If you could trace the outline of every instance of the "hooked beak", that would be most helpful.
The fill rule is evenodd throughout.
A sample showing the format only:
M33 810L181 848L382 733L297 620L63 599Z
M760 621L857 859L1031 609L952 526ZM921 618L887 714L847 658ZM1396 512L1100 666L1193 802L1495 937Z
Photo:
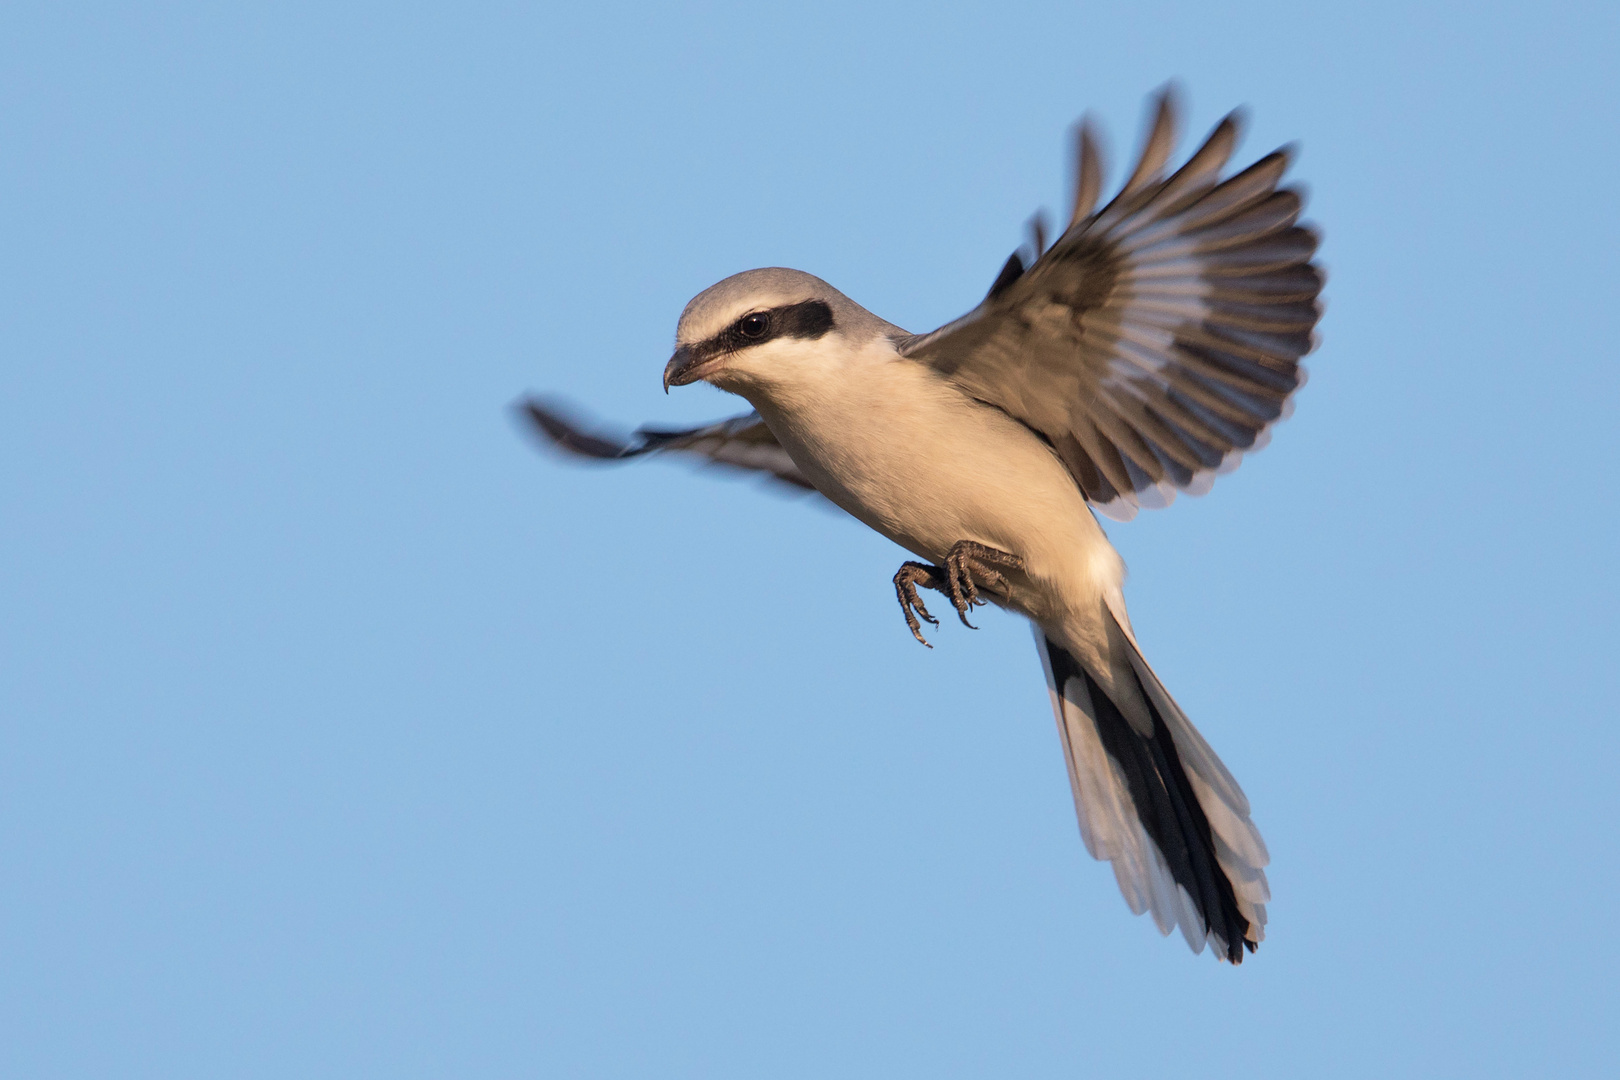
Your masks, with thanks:
M711 353L695 350L689 346L682 346L677 348L665 368L663 380L666 395L671 386L683 386L702 379L716 366L719 358Z

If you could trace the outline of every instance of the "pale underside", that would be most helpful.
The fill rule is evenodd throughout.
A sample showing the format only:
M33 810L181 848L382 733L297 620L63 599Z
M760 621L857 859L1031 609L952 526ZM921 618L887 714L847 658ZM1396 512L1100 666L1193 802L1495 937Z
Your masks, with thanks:
M1089 122L1078 128L1075 207L1068 226L1049 248L1037 224L1031 261L1014 254L984 301L969 314L929 334L895 338L896 362L923 364L969 397L1007 413L1047 442L1089 504L1110 518L1129 519L1139 508L1166 506L1179 491L1198 496L1268 439L1271 426L1288 416L1305 373L1299 362L1313 345L1323 275L1313 263L1317 235L1297 222L1302 196L1278 185L1289 163L1288 151L1276 151L1229 179L1220 176L1237 138L1237 116L1228 116L1183 166L1167 178L1162 174L1175 142L1175 103L1167 91L1158 97L1140 159L1117 197L1095 212L1102 170ZM1037 630L1084 841L1093 856L1110 861L1131 910L1150 913L1163 933L1178 926L1196 951L1209 941L1227 955L1237 944L1221 939L1148 833L1115 758L1104 750L1096 704L1082 677L1057 680L1041 631ZM1232 886L1252 943L1264 936L1267 854L1242 791L1142 658L1116 590L1106 597L1123 655L1112 657L1114 672L1131 674L1170 736L1207 823L1216 859ZM663 452L765 473L800 491L815 487L756 412L680 432L642 429L628 441L590 432L553 401L528 401L525 413L552 444L587 457L613 460ZM1126 708L1133 729L1150 741L1140 709Z

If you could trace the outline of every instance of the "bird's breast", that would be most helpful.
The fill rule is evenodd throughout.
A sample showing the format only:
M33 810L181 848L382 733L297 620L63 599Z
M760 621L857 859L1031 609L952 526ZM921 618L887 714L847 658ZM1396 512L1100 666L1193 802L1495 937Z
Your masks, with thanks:
M1074 560L1100 545L1111 560L1114 556L1070 475L1043 441L1004 413L970 398L924 365L898 359L837 378L808 383L754 404L797 465L825 496L863 522L928 561L939 563L955 542L972 539L1022 556L1033 573L1072 578Z

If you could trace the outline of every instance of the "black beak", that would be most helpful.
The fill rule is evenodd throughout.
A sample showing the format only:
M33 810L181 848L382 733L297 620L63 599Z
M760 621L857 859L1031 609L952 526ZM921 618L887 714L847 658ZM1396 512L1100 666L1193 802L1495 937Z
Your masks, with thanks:
M671 386L682 386L697 380L692 373L694 369L709 357L695 351L688 346L678 347L666 366L663 377L664 389L667 394Z

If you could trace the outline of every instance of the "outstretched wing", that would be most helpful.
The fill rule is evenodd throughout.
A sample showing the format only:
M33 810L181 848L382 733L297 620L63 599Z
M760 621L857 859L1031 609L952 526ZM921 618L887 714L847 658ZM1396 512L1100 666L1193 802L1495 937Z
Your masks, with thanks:
M1048 438L1089 500L1108 516L1127 521L1139 507L1167 506L1178 491L1203 495L1218 474L1236 468L1243 453L1263 447L1271 425L1291 412L1290 396L1306 379L1299 361L1313 346L1323 274L1312 261L1319 237L1297 221L1303 202L1299 190L1277 187L1290 162L1289 150L1278 150L1224 181L1220 175L1238 138L1239 114L1225 117L1199 150L1167 180L1161 175L1176 140L1176 103L1169 87L1160 93L1141 158L1117 197L1094 214L1103 172L1090 120L1079 126L1076 201L1069 227L1044 253L1037 224L1033 266L1014 254L979 308L948 326L901 342L901 353L927 363L970 394L1005 410Z
M697 428L675 431L640 428L626 441L580 420L576 410L554 398L528 398L520 401L515 407L519 416L550 445L580 457L605 461L623 460L655 453L691 454L710 463L765 472L777 480L802 490L815 490L755 412Z

